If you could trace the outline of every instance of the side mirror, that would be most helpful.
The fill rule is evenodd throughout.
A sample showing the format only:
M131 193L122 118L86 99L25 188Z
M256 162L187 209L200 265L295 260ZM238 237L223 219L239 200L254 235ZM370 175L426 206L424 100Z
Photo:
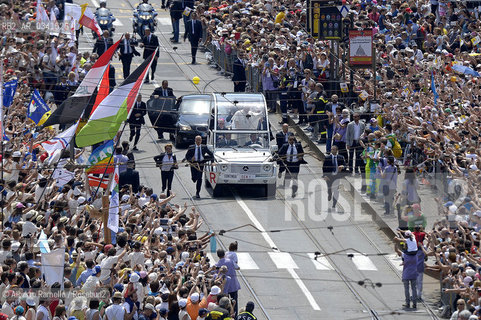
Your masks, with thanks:
M276 145L272 145L271 144L270 149L271 154L273 154L277 152L278 152L278 146Z

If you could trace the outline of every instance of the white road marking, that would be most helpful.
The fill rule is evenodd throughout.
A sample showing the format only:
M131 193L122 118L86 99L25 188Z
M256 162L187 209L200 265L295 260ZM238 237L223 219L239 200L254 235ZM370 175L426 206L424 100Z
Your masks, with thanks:
M123 26L123 23L118 19L116 19L113 23L114 26Z
M100 7L99 2L98 2L95 0L91 0L92 3L95 8L99 8Z
M398 271L402 272L403 270L402 262L402 258L396 254L389 254L391 255L387 255L386 257L389 261Z
M237 253L238 261L238 265L241 271L242 270L256 270L260 268L258 266L249 253L245 252L239 252Z
M353 255L352 260L358 270L365 271L376 271L378 270L370 258L359 253L347 253L348 255L351 254Z
M157 21L162 25L171 25L172 21L171 23L171 18L157 18Z
M275 244L263 227L252 212L245 203L240 197L236 195L235 197L238 204L244 211L255 226L257 228L261 231L262 236L269 245L274 251L275 254L280 252ZM307 288L304 283L299 277L294 269L289 268L287 270L290 274L306 297L311 306L315 310L321 310L310 291Z
M278 269L298 269L297 265L289 253L285 252L268 252L269 255L272 260L275 264Z
M317 259L313 259L315 258L315 254L313 253L308 253L309 258L313 263L317 270L334 270L334 269L325 256L318 256Z

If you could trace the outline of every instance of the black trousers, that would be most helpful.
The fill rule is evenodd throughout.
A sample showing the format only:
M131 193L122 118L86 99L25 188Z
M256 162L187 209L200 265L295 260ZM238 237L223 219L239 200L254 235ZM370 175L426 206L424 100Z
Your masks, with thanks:
M332 200L332 207L335 208L339 197L339 190L340 178L342 178L338 175L329 175L327 180L326 178L326 180L328 195L328 201Z
M363 161L361 158L361 154L363 150L359 143L359 140L354 140L352 146L350 146L349 151L349 168L350 172L355 172L357 168L359 168L359 172L361 172L361 167L363 167ZM354 154L356 158L355 164L354 161Z
M152 80L153 78L156 70L157 64L157 58L156 60L154 56L154 60L153 58L151 66L152 76ZM149 74L147 74L146 79L149 79ZM150 55L146 57L143 59L147 59Z
M204 164L194 162L192 163L191 164L191 178L194 183L196 183L196 194L200 193L200 192L202 185L203 174Z
M134 147L135 146L136 146L138 142L140 137L141 125L142 124L129 124L130 129L130 133L129 142L131 142L135 135Z
M234 81L234 92L245 92L246 88L246 81L244 80L242 81L238 81L237 85Z
M130 74L130 70L132 59L132 55L126 55L121 58L123 70L123 76L125 80Z
M196 62L196 56L198 48L199 42L200 39L197 39L197 38L190 41L191 45L191 48L192 62Z
M170 196L170 192L172 187L172 183L174 175L174 171L172 170L168 171L161 171L162 190L163 193L167 188L167 196Z
M285 177L285 181L288 180L286 181L292 180L292 190L293 192L297 192L298 188L298 177L300 169L300 164L297 162L292 162L286 161L285 165L286 167L285 172L286 170Z

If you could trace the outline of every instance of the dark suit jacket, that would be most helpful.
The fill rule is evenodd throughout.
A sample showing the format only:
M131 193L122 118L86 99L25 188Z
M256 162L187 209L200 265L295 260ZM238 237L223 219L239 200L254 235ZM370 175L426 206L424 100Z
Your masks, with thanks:
M127 168L127 170L119 174L119 188L121 188L125 185L130 184L132 185L132 191L137 194L139 187L140 183L139 172L133 169L129 168Z
M158 95L162 97L163 95L163 88L161 87L157 87L152 94L152 96L154 95ZM169 87L165 90L167 90L167 96L175 97L175 95L173 93L173 89Z
M246 73L245 68L240 59L238 58L234 61L233 66L233 74L232 81L245 82L246 80Z
M232 139L228 140L222 138L217 141L217 147L224 147L235 146L237 145L237 141Z
M249 140L246 144L245 142L245 146L249 146L253 144L258 144L262 145L262 144L258 138L256 141Z
M331 176L334 171L335 173L335 169L334 164L332 160L332 155L329 155L325 157L323 165L323 174L326 176ZM345 167L345 160L343 156L338 154L337 157L337 162L338 166L342 166L341 165ZM338 169L338 174L335 176L338 176L342 174L342 170L341 173Z
M150 40L149 42L147 35L143 37L142 42L144 46L143 59L145 59L149 57L155 50L155 49L159 47L159 43L158 38L154 34L150 34ZM159 51L158 50L155 57L159 57Z
M107 48L105 45L104 38L103 36L99 38L98 38L95 44L94 43L93 53L97 53L100 56L109 48L113 45L113 41L111 37L107 38Z
M203 27L202 29L202 24L199 20L195 20L194 25L194 30L192 30L192 22L190 19L185 25L186 28L184 36L184 40L188 38L190 42L194 44L198 44L199 41L202 37Z
M154 157L154 161L156 162L156 166L160 168L162 167L163 159L166 154L165 152L159 155ZM173 159L174 163L174 165L172 166L170 171L172 171L176 169L178 169L178 165L176 155L174 154L172 154Z
M145 102L141 102L139 107L137 109L137 101L136 101L133 106L130 116L127 122L131 124L145 124L144 116L145 116L147 112L146 108L146 104ZM135 115L136 113L140 113L141 115L141 117L140 118L136 118Z
M179 20L183 18L182 17L184 9L181 1L174 1L171 6L170 9L170 14L171 18L175 20Z
M202 162L203 163L214 160L214 156L213 154L205 145L201 145L201 152L204 159ZM195 155L195 144L190 146L189 147L186 153L185 158L188 162L193 162L192 159Z
M297 151L297 154L302 154L299 156L300 155L297 156L299 161L295 162L290 162L288 161L289 155L287 155L288 147L289 149L289 144L287 143L283 144L283 145L278 152L279 157L281 157L281 160L289 166L300 166L300 164L307 164L303 157L304 157L304 151L302 147L301 143L295 142L295 146Z
M280 150L285 143L287 143L286 139L285 141L285 136L283 132L281 131L276 134L276 143L278 147L278 150ZM288 136L292 136L294 135L293 133L288 131Z
M131 58L134 56L132 55L139 56L140 56L140 54L135 48L135 41L132 40L134 39L129 39L130 49L131 47L131 53L129 54L124 53L125 51L125 45L124 40L121 41L118 48L119 52L119 59L122 60L126 58Z

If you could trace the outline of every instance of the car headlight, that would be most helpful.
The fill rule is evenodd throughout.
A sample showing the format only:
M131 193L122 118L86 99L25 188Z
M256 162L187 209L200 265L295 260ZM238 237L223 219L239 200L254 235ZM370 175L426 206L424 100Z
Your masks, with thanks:
M272 166L269 164L264 164L263 166L263 170L266 172L268 172L272 170Z
M183 131L189 131L193 129L188 125L180 125L180 130Z
M150 18L149 15L142 15L141 18L145 20L148 20Z
M221 171L227 171L228 167L228 165L226 164L222 164L220 167Z
M100 20L100 24L107 24L108 22L108 20Z

